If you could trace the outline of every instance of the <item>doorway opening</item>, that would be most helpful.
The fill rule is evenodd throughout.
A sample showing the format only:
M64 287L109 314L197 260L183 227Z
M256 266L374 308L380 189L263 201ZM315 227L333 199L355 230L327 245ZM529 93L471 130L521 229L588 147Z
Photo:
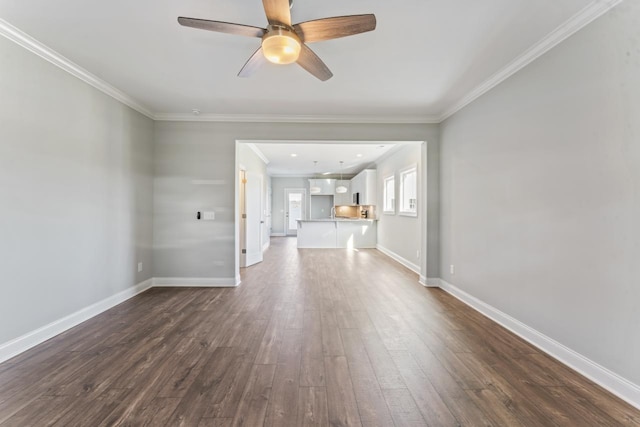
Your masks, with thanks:
M423 141L263 140L236 140L236 168L242 163L246 166L244 194L240 190L240 180L236 189L236 222L237 274L241 268L263 260L259 248L266 251L272 238L286 237L297 240L298 248L350 248L342 242L345 232L353 236L353 249L367 248L381 251L418 274L421 283L426 283L428 253L437 240L437 233L431 233L428 239L427 230L436 230L437 218L427 221L427 214L437 209L437 200L427 197L427 189L437 188L437 181L427 181L427 142ZM408 197L408 210L394 207L395 195L406 195L408 187L401 178L410 167L416 180L415 195ZM248 195L249 172L259 172L262 177L262 192L254 197ZM331 240L329 247L318 239L317 234ZM324 230L335 221L335 230ZM248 258L251 242L254 256ZM254 214L252 219L250 205L254 202ZM245 233L256 234L254 241ZM437 265L437 260L431 259L431 265ZM364 230L372 230L370 237ZM389 183L385 192L385 182Z

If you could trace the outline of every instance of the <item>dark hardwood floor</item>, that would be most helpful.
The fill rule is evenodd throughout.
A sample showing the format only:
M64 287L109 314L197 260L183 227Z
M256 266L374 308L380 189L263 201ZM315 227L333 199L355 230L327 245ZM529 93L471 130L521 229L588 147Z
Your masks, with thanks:
M458 426L597 426L640 425L640 412L438 289L425 289L417 283L417 276L375 250L296 250L294 239L274 238L263 263L244 270L242 286L232 289L152 289L0 365L0 426L110 426L114 425L185 426Z

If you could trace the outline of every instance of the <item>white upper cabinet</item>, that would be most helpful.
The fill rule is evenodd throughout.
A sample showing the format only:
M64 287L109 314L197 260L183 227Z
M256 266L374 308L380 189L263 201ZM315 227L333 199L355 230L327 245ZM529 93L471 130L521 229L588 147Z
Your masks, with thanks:
M351 182L348 180L336 180L336 187L343 186L347 188L347 192L343 193L335 193L334 200L334 205L338 206L342 206L354 204L353 203L351 187Z
M360 175L358 175L351 179L350 192L353 195L353 194L361 192L360 187L361 178ZM353 202L353 197L352 198L352 204Z
M351 194L360 193L360 205L377 205L377 193L376 189L377 171L374 169L365 169L357 175L351 180Z
M311 195L334 195L335 191L336 183L336 179L309 179L310 188L316 186L320 188L320 192L314 193L310 192Z

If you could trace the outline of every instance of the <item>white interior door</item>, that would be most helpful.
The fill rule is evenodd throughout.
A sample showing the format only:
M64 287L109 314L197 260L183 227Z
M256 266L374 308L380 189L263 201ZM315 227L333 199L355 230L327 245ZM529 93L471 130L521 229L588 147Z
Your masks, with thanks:
M306 189L285 189L285 231L286 235L297 235L297 220L305 218Z
M240 223L239 238L239 267L246 267L246 217L245 194L246 173L245 170L240 170L239 179L239 214L238 214Z
M263 261L263 235L264 231L263 202L263 175L252 172L246 172L245 179L245 216L246 232L245 236L246 242L245 246L246 252L246 259L245 266L249 266Z

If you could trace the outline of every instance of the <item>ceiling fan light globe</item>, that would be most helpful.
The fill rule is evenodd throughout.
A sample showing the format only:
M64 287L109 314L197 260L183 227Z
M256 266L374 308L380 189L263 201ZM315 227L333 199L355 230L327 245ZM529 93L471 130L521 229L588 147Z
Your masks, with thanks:
M262 40L262 50L267 60L276 64L289 64L297 61L301 51L301 42L295 33L285 28L276 27L276 28L270 26L269 30Z

